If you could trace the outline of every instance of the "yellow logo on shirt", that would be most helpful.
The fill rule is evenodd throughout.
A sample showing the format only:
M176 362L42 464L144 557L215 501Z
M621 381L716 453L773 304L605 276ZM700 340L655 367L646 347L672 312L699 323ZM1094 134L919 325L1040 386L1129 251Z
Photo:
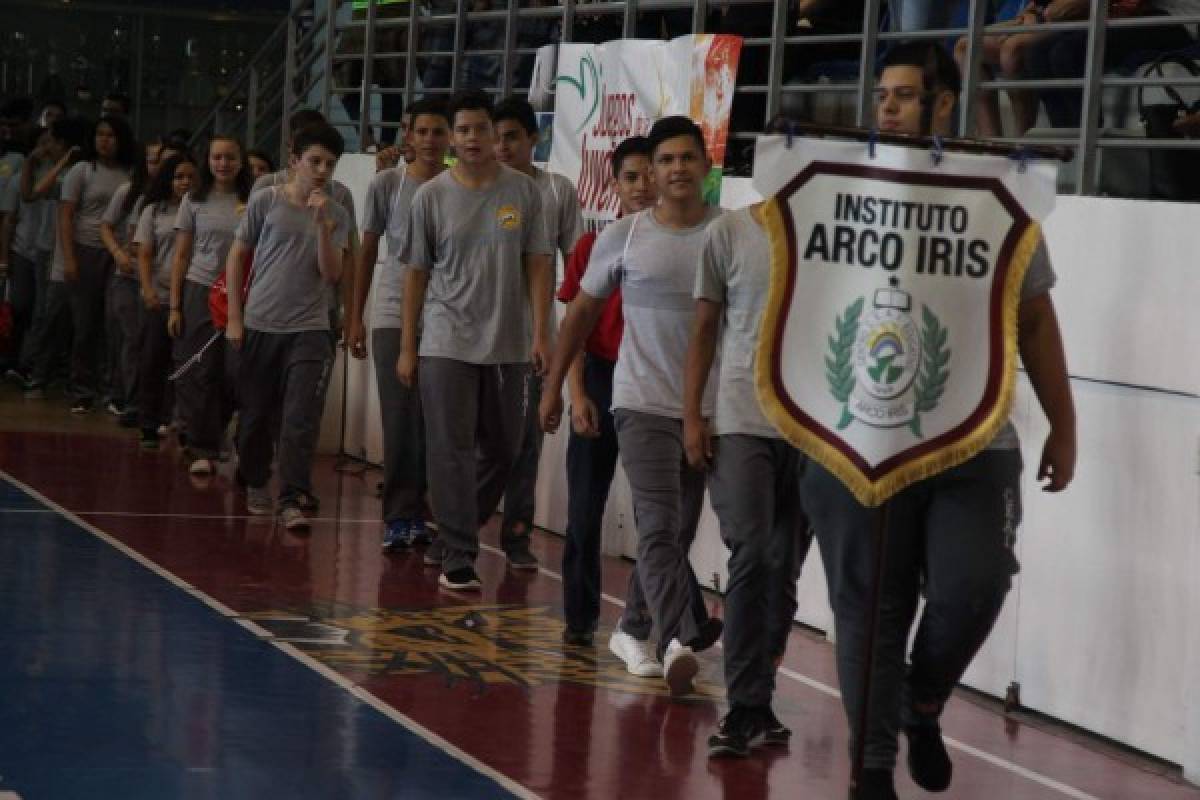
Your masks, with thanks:
M248 204L239 202L235 207L235 213L240 216L244 214Z
M505 230L513 230L517 228L521 225L522 218L521 213L515 206L507 204L500 207L497 212L497 221L501 228Z
M8 177L12 175L14 170L11 164L7 162L0 162L0 177Z

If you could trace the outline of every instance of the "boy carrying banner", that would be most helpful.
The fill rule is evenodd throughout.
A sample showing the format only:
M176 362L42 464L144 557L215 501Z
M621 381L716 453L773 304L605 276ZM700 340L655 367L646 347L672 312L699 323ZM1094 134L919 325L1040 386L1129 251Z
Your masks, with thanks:
M859 730L863 704L862 689L876 575L875 549L881 510L862 505L838 478L811 460L801 481L801 500L818 537L836 623L838 672L853 741L865 736L863 769L850 796L859 800L894 800L893 772L901 729L908 738L908 764L914 783L931 792L945 791L951 783L952 765L941 736L939 718L951 692L990 633L1018 567L1013 548L1020 519L1020 480L1022 461L1015 429L1008 423L985 449L957 466L911 484L888 499L877 629L866 731ZM1039 242L1021 284L1016 342L1030 380L1051 426L1037 473L1051 493L1065 489L1073 477L1076 456L1075 417L1060 333L1049 291L1056 281L1044 244ZM948 135L961 78L952 59L938 44L898 45L886 58L875 92L878 128L895 133ZM926 600L906 666L906 647L921 592Z

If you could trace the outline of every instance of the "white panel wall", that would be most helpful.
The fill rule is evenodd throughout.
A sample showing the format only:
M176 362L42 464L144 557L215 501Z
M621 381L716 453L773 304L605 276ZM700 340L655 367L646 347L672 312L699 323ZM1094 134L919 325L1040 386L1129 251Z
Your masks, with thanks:
M1095 380L1072 381L1079 414L1079 475L1069 493L1052 496L1041 493L1033 481L1046 425L1027 382L1021 383L1013 417L1022 436L1025 461L1024 518L1018 546L1022 569L997 627L965 678L968 685L1000 696L1012 680L1021 683L1024 705L1184 765L1192 780L1200 780L1200 401L1177 393L1200 394L1200 326L1193 325L1193 310L1200 302L1200 207L1092 198L1062 197L1045 230L1060 281L1054 296L1061 318L1072 374ZM372 375L365 364L351 364L346 451L380 461L378 412ZM537 524L562 532L566 516L565 433L545 439L537 497ZM633 555L636 543L627 483L618 469L604 521L605 553ZM820 560L814 548L801 576L799 620L826 631L831 624ZM707 508L691 559L703 584L725 583L725 554L711 510ZM361 202L371 168L366 157L346 157L338 169ZM331 392L323 445L336 451L341 392L336 380ZM726 178L725 204L735 208L756 199L748 181ZM1178 394L1096 383L1095 379L1171 389Z

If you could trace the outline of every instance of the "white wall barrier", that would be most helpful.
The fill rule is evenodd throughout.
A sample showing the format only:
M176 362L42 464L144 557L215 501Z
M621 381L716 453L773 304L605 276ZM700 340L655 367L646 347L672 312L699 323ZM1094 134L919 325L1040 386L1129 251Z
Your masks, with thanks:
M1021 381L1014 414L1025 456L1024 517L1018 545L1022 568L996 630L966 676L965 684L1001 697L1011 682L1020 683L1023 705L1180 764L1192 781L1200 781L1200 397L1200 329L1195 320L1200 301L1200 206L1064 196L1046 224L1046 236L1060 281L1054 297L1063 327L1079 419L1079 463L1075 484L1063 495L1045 495L1034 479L1047 424L1026 381ZM345 451L378 463L382 459L378 401L370 361L345 364L340 350L323 429L322 450L336 453L341 439L343 397L347 400ZM546 438L537 490L537 525L561 533L566 519L565 432ZM604 551L611 554L633 555L636 541L628 486L620 470L604 518ZM705 585L724 584L726 555L711 508L706 508L691 559ZM820 561L814 550L801 575L799 621L828 632L832 624ZM354 192L360 210L374 164L368 156L343 157L337 174ZM756 199L747 179L726 179L722 203L734 209Z

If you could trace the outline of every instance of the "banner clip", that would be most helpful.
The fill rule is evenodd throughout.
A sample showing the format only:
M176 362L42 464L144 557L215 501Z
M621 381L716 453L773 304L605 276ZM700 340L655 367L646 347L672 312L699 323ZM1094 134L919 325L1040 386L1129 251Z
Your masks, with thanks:
M938 166L942 163L945 153L943 138L935 133L932 137L931 157L933 165Z
M1030 154L1028 149L1022 145L1013 152L1010 157L1018 162L1018 173L1026 173L1030 158Z
M869 133L869 136L867 142L868 154L871 159L875 159L876 155L876 146L878 142L878 129L872 128Z

